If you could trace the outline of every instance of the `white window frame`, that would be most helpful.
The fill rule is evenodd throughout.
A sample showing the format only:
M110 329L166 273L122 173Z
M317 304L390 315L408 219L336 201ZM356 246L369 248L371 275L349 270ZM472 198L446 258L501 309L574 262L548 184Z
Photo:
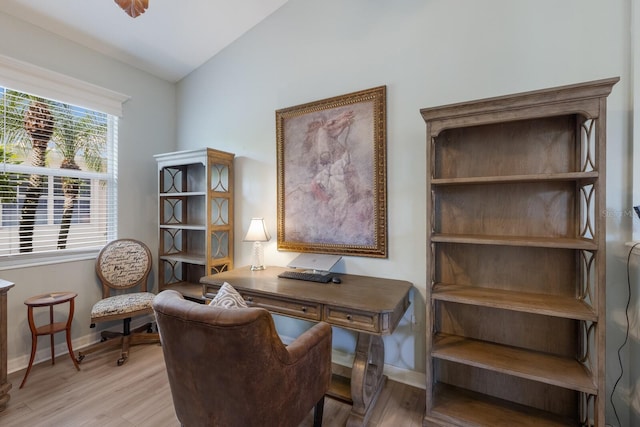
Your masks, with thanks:
M75 105L102 112L115 117L122 117L123 104L128 100L129 96L24 62L0 54L0 86ZM100 248L89 248L76 250L68 250L57 252L18 254L0 259L0 271L3 270L43 265L95 258ZM108 164L108 170L113 172L109 175L110 185L110 193L107 197L112 197L116 202L111 204L112 211L109 215L113 220L112 236L107 236L107 242L117 237L117 143ZM108 136L114 141L117 141L117 119L113 120L109 127L109 132L116 132Z

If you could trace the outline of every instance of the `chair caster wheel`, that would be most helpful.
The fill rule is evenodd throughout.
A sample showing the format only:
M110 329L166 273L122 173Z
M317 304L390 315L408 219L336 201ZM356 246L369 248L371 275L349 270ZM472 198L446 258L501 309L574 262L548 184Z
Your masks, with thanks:
M84 360L85 356L85 355L80 354L77 358L76 360L79 364L80 363Z
M125 358L121 358L117 360L117 366L121 366L125 363L127 359Z

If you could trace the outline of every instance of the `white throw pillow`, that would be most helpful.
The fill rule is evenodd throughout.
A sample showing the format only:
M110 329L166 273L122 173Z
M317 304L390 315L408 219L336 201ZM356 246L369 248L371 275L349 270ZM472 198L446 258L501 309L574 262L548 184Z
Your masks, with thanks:
M216 295L208 305L225 308L247 308L248 306L238 291L225 281L219 290Z

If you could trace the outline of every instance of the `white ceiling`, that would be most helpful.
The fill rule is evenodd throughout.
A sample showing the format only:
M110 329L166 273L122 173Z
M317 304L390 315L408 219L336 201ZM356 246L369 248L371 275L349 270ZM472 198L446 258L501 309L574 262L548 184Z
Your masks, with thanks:
M145 13L134 19L127 15L114 0L0 0L0 11L16 17L169 81L175 82L186 76L288 1L289 0L149 0L149 7Z

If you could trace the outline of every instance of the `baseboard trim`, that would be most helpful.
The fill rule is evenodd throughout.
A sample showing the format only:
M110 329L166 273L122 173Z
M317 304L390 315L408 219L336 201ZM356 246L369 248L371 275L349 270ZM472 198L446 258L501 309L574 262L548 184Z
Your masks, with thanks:
M394 366L385 363L383 370L384 374L390 379L397 382L426 390L426 379L424 373ZM101 329L71 341L75 352L89 345L99 341L101 339L100 335ZM332 350L332 362L350 369L353 364L354 355L336 350ZM28 366L29 354L8 360L7 367L8 374L24 369ZM37 350L34 361L34 365L51 359L50 346L43 346ZM68 350L65 342L55 345L55 352L56 358L63 360L68 356ZM138 319L138 323L132 324L132 328L148 323L148 319ZM295 340L291 337L281 336L282 341L287 345Z
M101 331L107 329L115 331L122 330L122 323L109 327L110 328L92 330L90 334L72 340L72 346L76 355L79 350L85 347L101 340ZM27 368L31 350L29 347L27 354L11 359L7 360L7 372L10 374L23 369ZM46 361L51 360L51 353L49 345L43 345L39 343L35 356L33 364L35 365ZM54 346L56 360L64 361L68 356L68 349L65 341ZM133 329L154 320L150 317L138 318L136 322L132 321L131 328Z
M7 370L9 374L25 369L28 365L30 354L26 354L9 360L7 361ZM100 333L95 333L72 340L72 345L75 353L79 349L100 340ZM39 345L35 355L33 364L35 365L46 361L51 360L51 353L49 345ZM65 341L55 346L55 357L62 362L68 358L68 349Z

